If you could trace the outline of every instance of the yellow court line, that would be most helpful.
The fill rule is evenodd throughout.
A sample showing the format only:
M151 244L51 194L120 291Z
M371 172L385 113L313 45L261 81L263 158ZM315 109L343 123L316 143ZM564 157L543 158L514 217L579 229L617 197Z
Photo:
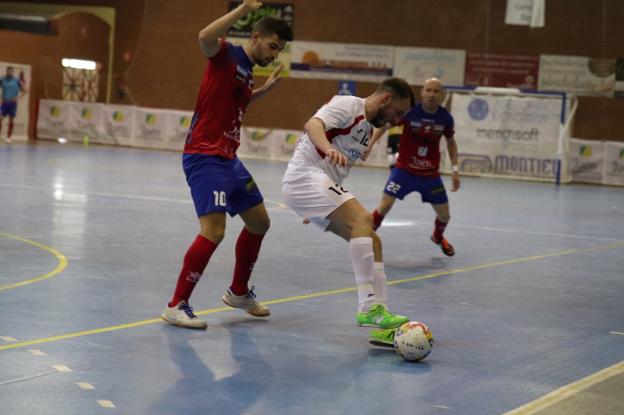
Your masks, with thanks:
M624 360L618 363L604 369L591 375L574 382L557 389L535 400L502 415L528 415L533 414L557 403L598 383L602 382L610 378L618 375L624 373Z
M392 285L428 279L435 278L441 276L462 273L480 269L485 269L498 266L524 262L551 257L562 256L577 253L585 253L624 247L624 242L605 245L592 248L585 248L573 249L550 253L494 262L454 269L447 270L404 279L389 281L387 285ZM162 321L158 318L129 323L78 332L27 341L3 345L0 346L0 351L5 350L25 347L38 344L47 343L68 339L96 334L104 333L147 325L156 323ZM356 291L358 287L347 287L339 289L330 290L266 301L261 302L266 305L277 304L321 297ZM220 307L196 312L195 315L205 315L234 310L229 307Z
M67 267L68 263L67 258L60 252L55 249L28 239L2 232L0 232L0 237L4 237L24 242L49 252L57 258L58 263L54 270L39 276L15 283L0 285L0 291L3 291L41 281L55 276L63 271Z

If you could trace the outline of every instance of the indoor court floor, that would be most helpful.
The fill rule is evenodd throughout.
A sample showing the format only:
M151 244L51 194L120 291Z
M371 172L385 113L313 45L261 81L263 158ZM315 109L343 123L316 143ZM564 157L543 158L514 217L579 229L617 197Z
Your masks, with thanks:
M262 320L224 306L220 298L229 284L233 268L234 245L242 224L238 217L228 221L225 240L216 251L190 302L209 327L206 331L187 330L164 324L158 317L172 293L183 256L199 229L181 166L180 153L38 141L36 145L0 145L0 373L0 414L79 414L466 414L624 414L624 188L586 185L562 185L464 177L460 192L449 193L452 219L446 234L458 253L450 259L429 241L434 214L415 194L397 203L379 232L383 242L391 310L428 324L436 341L430 356L420 363L405 362L392 350L368 345L368 329L355 325L356 295L347 242L307 224L281 203L280 182L286 163L244 160L264 194L272 223L252 277L258 298L271 307L272 316ZM369 209L376 207L388 173L385 169L355 168L344 185Z

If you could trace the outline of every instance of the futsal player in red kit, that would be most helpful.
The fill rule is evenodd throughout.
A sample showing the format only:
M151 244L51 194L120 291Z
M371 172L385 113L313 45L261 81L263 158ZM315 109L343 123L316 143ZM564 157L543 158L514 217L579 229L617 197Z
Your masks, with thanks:
M189 302L192 291L200 279L213 253L224 237L227 213L231 216L239 215L245 224L236 242L233 281L221 299L229 306L241 309L254 316L261 317L269 316L269 309L257 301L253 287L247 287L252 270L258 256L263 238L269 227L269 218L260 192L253 178L235 154L239 145L242 118L249 103L272 87L279 78L282 67L278 67L261 87L254 89L252 69L255 64L265 67L275 60L293 36L291 28L282 19L266 16L256 23L248 42L241 48L223 40L226 32L236 21L261 7L262 3L255 0L245 0L238 7L211 23L199 32L199 46L207 61L196 104L195 111L184 148L183 167L200 225L200 232L186 252L173 296L161 316L168 323L189 328L205 329L207 325L194 314Z
M450 219L449 203L445 188L439 174L440 154L440 139L444 136L452 166L452 192L458 191L460 187L457 144L454 138L454 121L452 115L442 106L443 88L441 82L434 77L425 81L421 93L422 102L417 103L402 119L403 131L400 139L399 154L396 165L392 170L386 184L379 205L372 213L375 230L380 227L384 218L389 212L397 198L403 200L405 196L415 191L420 193L422 202L431 204L436 214L431 240L440 247L443 253L448 256L454 256L455 248L444 238L443 234ZM369 150L383 134L384 129L379 129L374 133Z

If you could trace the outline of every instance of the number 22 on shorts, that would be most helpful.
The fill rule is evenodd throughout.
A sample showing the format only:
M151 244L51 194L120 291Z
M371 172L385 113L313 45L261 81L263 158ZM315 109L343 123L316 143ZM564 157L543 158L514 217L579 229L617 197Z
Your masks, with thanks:
M395 194L400 190L401 186L401 185L392 181L390 181L387 186L385 190L389 192Z

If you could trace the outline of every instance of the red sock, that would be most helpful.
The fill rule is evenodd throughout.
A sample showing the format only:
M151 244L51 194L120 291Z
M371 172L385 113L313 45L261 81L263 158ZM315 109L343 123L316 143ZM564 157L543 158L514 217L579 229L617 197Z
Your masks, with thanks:
M373 218L373 229L376 230L380 227L383 220L385 216L380 214L376 209L375 209L372 214Z
M259 252L264 235L257 235L250 232L244 227L237 240L235 251L236 259L232 283L230 287L231 291L236 295L245 295L248 291L248 284L253 268L258 257Z
M442 222L436 217L434 224L435 228L434 229L433 236L436 241L441 241L443 237L443 234L448 223L444 222Z
M207 264L211 256L217 247L217 244L200 235L198 235L186 253L177 283L174 295L168 307L173 307L183 300L188 301L195 286L200 279Z

